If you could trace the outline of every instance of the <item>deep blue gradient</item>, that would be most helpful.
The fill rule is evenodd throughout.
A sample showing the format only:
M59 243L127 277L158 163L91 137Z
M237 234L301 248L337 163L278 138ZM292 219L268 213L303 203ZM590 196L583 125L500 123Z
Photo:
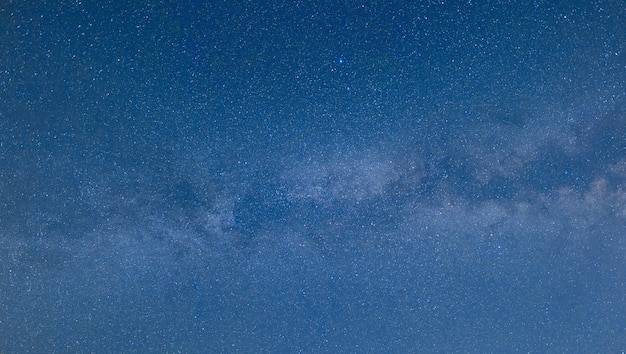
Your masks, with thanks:
M477 352L623 352L626 348L626 8L624 1L423 1L402 4L390 2L309 2L76 1L36 4L12 1L0 6L0 353L79 352L340 352Z

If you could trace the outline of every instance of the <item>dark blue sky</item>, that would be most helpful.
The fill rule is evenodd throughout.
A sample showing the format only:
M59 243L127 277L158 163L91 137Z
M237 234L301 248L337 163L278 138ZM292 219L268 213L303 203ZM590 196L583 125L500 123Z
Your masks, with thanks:
M0 352L619 352L626 349L626 5L621 1L426 1L403 2L126 2L66 1L34 4L12 1L0 6Z

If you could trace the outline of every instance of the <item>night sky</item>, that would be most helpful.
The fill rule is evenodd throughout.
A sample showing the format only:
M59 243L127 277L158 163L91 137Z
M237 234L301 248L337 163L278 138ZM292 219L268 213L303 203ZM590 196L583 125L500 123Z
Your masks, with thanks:
M286 353L451 352L618 353L626 349L626 3L622 0L566 1L479 0L351 1L4 1L0 6L0 353L86 352L282 352Z

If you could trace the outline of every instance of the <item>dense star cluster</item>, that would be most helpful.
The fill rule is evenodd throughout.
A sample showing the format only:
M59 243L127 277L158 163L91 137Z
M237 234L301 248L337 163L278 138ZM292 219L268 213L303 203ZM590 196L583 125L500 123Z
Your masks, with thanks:
M554 3L539 1L416 1L409 3L205 2L188 0L149 3L71 1L37 4L10 1L0 7L0 352L618 352L626 350L626 9L622 0Z

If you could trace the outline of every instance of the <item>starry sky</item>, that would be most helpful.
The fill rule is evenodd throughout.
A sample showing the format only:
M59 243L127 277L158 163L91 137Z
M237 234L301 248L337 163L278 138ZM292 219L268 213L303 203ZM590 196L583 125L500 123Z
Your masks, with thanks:
M626 6L622 0L566 1L518 0L315 1L5 1L0 6L0 352L339 352L621 352L626 350Z

